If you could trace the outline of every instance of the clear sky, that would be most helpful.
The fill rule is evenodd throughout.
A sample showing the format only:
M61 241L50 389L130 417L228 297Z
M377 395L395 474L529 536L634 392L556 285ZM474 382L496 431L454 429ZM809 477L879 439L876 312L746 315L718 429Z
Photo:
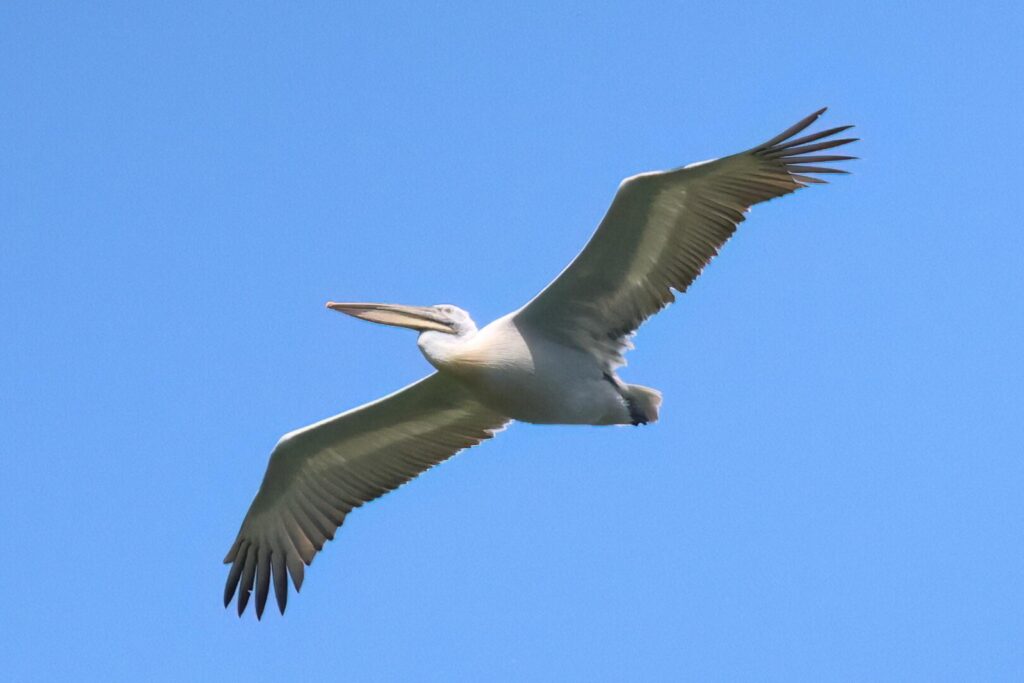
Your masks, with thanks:
M1024 676L1024 280L1022 276L1021 11L1018 3L787 3L726 0L712 3L487 3L307 4L3 3L0 10L0 415L2 423L0 668L12 679L259 680L1021 680ZM662 421L645 429L517 426L355 514L316 560L285 618L269 608L261 624L221 607L225 555L280 434L384 394L428 373L412 333L356 322L322 308L327 299L458 304L483 324L531 298L583 246L624 176L740 151L768 138L823 104L832 107L821 125L857 124L855 174L758 208L687 295L642 330L623 377L664 391Z

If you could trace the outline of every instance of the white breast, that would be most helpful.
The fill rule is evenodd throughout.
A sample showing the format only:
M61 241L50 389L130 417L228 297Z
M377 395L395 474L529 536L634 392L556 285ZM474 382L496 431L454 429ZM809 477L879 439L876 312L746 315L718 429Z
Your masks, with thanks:
M559 344L536 334L526 334L513 323L512 316L505 316L466 338L427 332L421 335L420 348L434 366L457 377L487 406L518 420L537 423L578 424L617 424L628 420L628 411L617 391L606 378L598 360L586 352Z

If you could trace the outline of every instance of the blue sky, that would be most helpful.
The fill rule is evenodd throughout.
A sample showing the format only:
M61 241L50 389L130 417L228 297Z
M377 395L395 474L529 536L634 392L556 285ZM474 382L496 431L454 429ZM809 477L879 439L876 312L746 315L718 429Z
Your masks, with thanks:
M344 4L4 4L0 11L0 392L3 441L0 665L14 679L309 680L1020 680L1024 675L1024 383L1021 236L1021 10L1017 4L757 3L522 3L499 11L479 3L350 8ZM757 209L685 298L643 328L623 377L665 392L661 423L642 429L517 426L357 513L315 562L286 616L238 617L220 605L227 551L279 434L392 391L429 371L409 333L363 324L323 310L326 299L460 304L482 324L525 302L565 265L590 235L623 176L735 152L760 142L822 105L832 107L823 124L857 123L855 174Z

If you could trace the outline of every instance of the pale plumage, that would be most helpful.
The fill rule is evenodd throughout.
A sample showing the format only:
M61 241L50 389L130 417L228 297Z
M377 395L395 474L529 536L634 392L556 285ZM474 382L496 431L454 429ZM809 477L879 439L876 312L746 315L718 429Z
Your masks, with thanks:
M244 610L255 579L257 613L262 613L273 574L275 593L282 613L287 600L286 567L297 590L302 586L304 562L307 566L351 510L399 486L459 450L479 443L503 428L509 419L482 406L460 383L438 372L386 397L283 436L273 451L264 480L249 510L241 530L225 561L233 563L226 587L225 602L229 602L239 582L239 614Z
M656 390L624 383L614 374L634 332L644 320L674 300L673 290L683 293L733 233L751 205L824 181L807 174L846 172L817 164L849 160L855 157L818 153L854 140L832 138L849 125L795 138L824 112L823 108L770 140L746 152L669 171L642 174L625 180L596 232L578 257L529 304L478 331L468 314L454 306L414 307L389 304L327 304L330 308L370 321L420 330L419 347L437 372L387 397L285 435L274 449L264 479L225 562L232 564L225 589L225 606L238 592L238 614L243 612L254 590L257 616L261 616L272 584L282 613L287 600L289 573L297 591L302 585L304 569L354 508L393 489L464 448L479 444L514 419L538 423L593 424L641 424L657 420L661 397Z
M673 289L683 293L745 218L744 214L753 204L785 195L809 184L825 182L807 173L846 173L840 169L807 165L853 159L847 156L811 154L852 142L853 138L824 140L851 127L841 126L796 139L789 139L806 128L824 112L823 108L769 141L745 152L668 171L639 174L623 181L605 217L584 249L554 281L518 313L517 319L539 326L565 343L583 346L603 355L610 367L620 366L627 339L644 320L674 300Z

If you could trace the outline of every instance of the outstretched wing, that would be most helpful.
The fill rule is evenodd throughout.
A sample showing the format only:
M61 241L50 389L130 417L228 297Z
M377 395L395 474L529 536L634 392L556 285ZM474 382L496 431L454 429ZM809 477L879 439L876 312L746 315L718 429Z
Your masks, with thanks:
M479 404L459 383L437 372L386 397L285 435L274 448L263 482L224 561L232 564L225 588L225 607L238 589L238 614L243 614L255 586L257 617L262 617L272 578L279 607L283 614L288 596L287 570L297 591L303 582L304 568L335 532L351 510L390 491L462 449L476 445L504 427L509 420Z
M839 169L818 164L855 159L849 156L821 155L822 151L852 142L857 138L832 138L853 126L843 126L795 138L826 110L822 108L777 136L745 152L668 171L647 173L628 178L622 183L608 211L588 244L566 269L515 316L517 324L526 325L560 341L595 352L612 368L624 364L622 355L629 347L629 336L649 317L674 300L673 290L683 293L731 236L751 205L785 195L809 184L826 182L809 174L846 173Z

